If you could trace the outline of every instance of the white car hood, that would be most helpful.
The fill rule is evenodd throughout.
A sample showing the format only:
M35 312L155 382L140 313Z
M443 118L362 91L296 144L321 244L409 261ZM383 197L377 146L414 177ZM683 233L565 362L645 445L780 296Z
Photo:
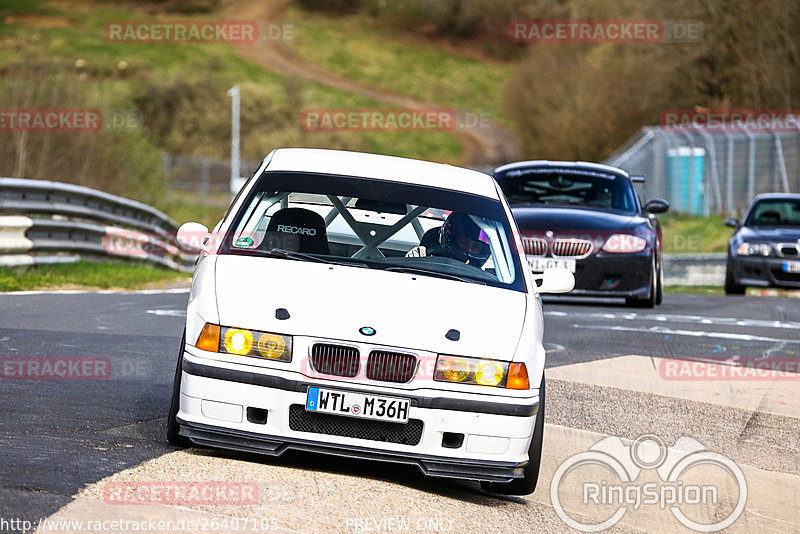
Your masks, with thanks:
M221 324L278 333L344 340L434 352L512 360L525 318L526 294L521 292L432 277L285 259L223 255L217 257L216 274L216 297ZM455 343L444 336L451 328L460 331L460 340ZM291 316L286 320L276 320L276 308L285 308ZM373 327L377 334L367 337L358 332L363 326Z

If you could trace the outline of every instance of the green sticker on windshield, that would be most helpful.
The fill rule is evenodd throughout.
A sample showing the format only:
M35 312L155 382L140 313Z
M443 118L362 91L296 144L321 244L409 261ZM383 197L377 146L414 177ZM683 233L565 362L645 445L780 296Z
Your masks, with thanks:
M235 241L234 246L240 248L248 248L252 246L254 242L252 238L248 237L240 237Z

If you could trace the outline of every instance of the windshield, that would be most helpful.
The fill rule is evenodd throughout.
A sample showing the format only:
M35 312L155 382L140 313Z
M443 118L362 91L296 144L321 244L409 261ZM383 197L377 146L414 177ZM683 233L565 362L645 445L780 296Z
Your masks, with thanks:
M289 261L309 261L342 264L364 268L403 272L524 291L519 260L514 252L512 232L500 202L479 196L425 186L350 177L301 173L265 172L243 203L223 241L220 253L227 254L276 257Z
M744 226L800 226L800 200L796 199L770 199L759 201L751 210L745 222Z
M634 190L627 179L610 173L580 169L529 168L510 170L496 178L505 195L511 203L540 204L551 204L589 207L631 213L635 213L637 209Z

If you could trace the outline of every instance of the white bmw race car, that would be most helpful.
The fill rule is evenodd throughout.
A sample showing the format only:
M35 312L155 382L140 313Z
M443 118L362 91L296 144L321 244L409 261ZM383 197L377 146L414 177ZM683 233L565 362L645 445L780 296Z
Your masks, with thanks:
M540 292L568 292L575 283L571 272L555 268L535 277L529 272L516 226L503 194L491 176L451 166L393 157L330 150L278 149L270 153L239 193L224 219L210 232L198 223L183 224L177 236L184 244L201 239L204 249L196 266L189 299L185 333L177 364L167 432L171 444L195 444L277 456L290 449L418 465L426 475L478 480L490 492L526 495L534 490L538 476L544 421L544 362Z

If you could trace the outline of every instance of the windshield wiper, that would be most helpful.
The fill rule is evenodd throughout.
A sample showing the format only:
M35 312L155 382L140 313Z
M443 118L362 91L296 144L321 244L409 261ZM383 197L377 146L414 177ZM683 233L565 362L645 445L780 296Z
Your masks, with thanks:
M387 271L415 274L459 281L484 285L488 285L484 282L476 279L462 277L455 275L422 269L405 267L392 266L384 268Z
M274 248L266 252L267 255L300 261L306 261L356 267L365 268L369 267L366 264L358 262L337 261L318 257L308 254L280 249Z

